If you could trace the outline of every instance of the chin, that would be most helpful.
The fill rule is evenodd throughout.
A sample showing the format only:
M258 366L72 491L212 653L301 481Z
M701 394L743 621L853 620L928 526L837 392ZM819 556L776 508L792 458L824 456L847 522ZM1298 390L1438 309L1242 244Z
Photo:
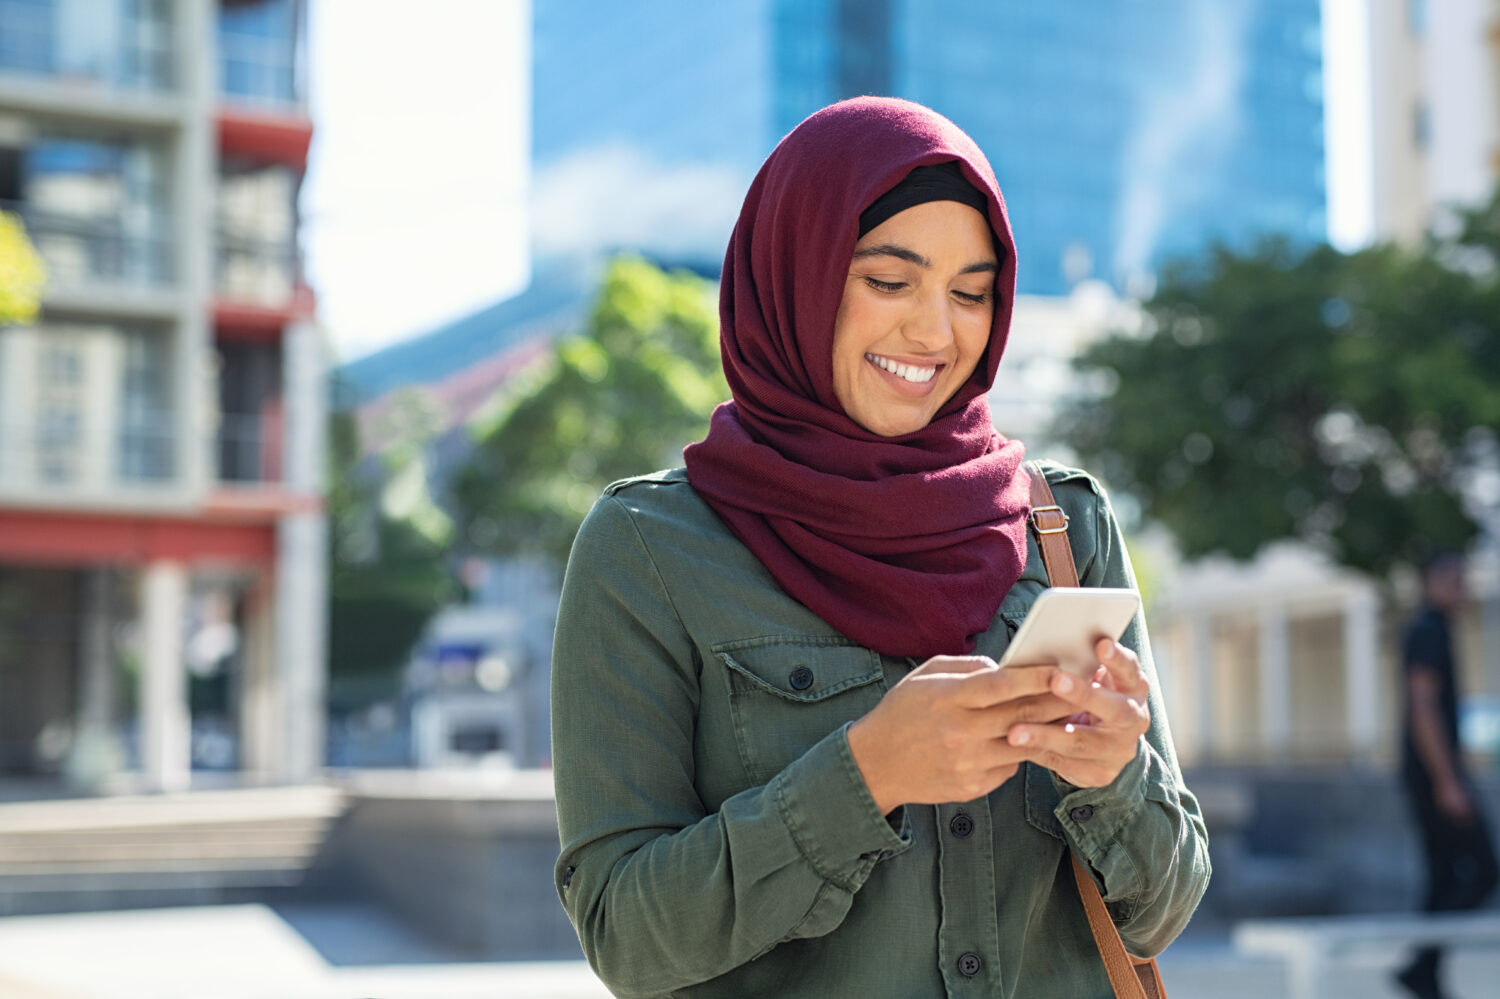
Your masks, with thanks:
M876 422L865 423L857 420L869 431L879 436L886 437L896 437L908 435L924 428L931 422L931 416L926 414L919 414L908 417L888 419Z

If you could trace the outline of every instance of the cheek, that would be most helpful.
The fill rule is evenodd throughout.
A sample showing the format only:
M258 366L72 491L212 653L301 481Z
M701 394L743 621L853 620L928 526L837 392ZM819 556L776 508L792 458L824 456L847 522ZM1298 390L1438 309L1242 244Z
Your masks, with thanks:
M863 361L863 356L881 336L883 310L878 303L864 301L860 295L847 296L841 305L836 321L833 344L833 354L836 380L840 374L852 375Z
M976 317L955 330L955 338L958 343L959 366L964 368L965 377L972 373L984 356L992 331L992 316Z

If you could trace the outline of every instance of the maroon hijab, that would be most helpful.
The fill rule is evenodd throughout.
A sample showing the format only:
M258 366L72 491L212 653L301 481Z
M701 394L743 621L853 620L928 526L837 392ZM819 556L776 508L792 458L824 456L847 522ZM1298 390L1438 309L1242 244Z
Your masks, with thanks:
M1024 567L1029 490L1022 471L1023 446L994 432L986 399L1008 335L1015 289L1015 251L1001 195L988 162L972 140L947 119L920 105L896 99L861 97L817 111L786 136L767 159L750 187L726 253L720 299L722 364L734 399L715 410L707 438L685 449L688 477L696 490L788 593L850 639L885 654L918 657L969 652ZM923 429L902 436L881 438L847 417L834 393L831 363L834 327L862 211L917 166L957 160L967 180L986 195L1000 260L990 344L973 376Z

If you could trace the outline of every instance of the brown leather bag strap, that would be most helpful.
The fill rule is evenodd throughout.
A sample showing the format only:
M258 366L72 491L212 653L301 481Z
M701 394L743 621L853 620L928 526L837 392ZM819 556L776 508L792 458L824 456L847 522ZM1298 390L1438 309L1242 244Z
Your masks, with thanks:
M1165 999L1155 961L1132 958L1126 950L1097 886L1076 855L1070 853L1072 869L1094 938L1115 996L1119 999Z
M1037 536L1039 546L1051 585L1065 587L1078 587L1080 583L1068 535L1069 518L1056 501L1042 471L1033 461L1027 465L1030 479L1032 503L1030 523Z
M1092 933L1114 993L1118 999L1167 999L1156 961L1135 958L1128 954L1098 887L1077 856L1070 851L1071 866ZM1075 587L1080 585L1076 564L1067 535L1068 517L1057 503L1041 469L1033 462L1028 462L1032 501L1030 520L1052 586Z

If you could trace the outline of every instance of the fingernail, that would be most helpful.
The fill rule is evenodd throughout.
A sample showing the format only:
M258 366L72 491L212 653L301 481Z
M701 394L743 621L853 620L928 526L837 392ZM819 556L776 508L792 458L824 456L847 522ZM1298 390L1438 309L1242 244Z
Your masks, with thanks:
M1026 730L1019 730L1011 735L1010 740L1013 744L1020 745L1024 745L1030 742L1031 734Z
M1065 673L1060 673L1055 683L1056 691L1063 694L1071 693L1075 686L1073 677Z

